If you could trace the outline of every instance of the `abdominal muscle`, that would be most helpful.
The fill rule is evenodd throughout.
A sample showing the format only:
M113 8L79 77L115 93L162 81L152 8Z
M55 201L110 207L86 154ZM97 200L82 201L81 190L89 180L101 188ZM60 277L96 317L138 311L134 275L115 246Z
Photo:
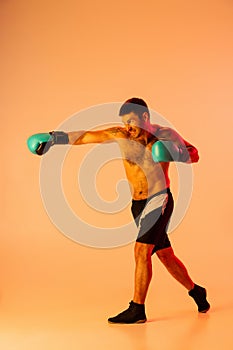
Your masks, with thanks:
M161 191L170 186L170 182L168 174L169 163L155 163L145 164L148 166L140 166L136 164L133 164L127 160L124 160L124 164L126 175L130 185L133 199L136 200L140 200L145 199Z

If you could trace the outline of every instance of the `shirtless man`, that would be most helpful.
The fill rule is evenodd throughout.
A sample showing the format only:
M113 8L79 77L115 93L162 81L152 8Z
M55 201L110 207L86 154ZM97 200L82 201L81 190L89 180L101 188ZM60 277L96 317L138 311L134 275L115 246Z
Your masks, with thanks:
M120 148L125 169L132 193L132 213L138 228L138 235L135 245L135 273L134 294L128 309L115 316L108 319L109 323L142 323L146 321L145 302L148 289L152 276L152 267L151 256L155 253L173 277L185 287L198 306L198 311L204 313L211 307L206 299L206 290L192 281L184 265L175 255L167 234L167 229L173 209L173 198L169 188L170 182L168 174L169 162L173 160L189 163L197 162L199 158L197 149L185 140L173 129L150 123L150 112L144 100L137 98L131 98L121 106L119 114L125 126L108 128L104 130L92 131L81 131L65 133L56 131L49 134L38 134L31 137L28 142L29 149L34 153L42 155L54 144L65 144L80 145L93 143L116 142ZM168 142L168 153L162 142Z

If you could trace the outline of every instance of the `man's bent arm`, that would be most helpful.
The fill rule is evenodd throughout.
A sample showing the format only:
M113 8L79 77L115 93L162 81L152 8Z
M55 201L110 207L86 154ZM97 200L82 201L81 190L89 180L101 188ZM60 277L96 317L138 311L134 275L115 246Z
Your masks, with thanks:
M187 150L189 154L189 159L185 162L188 163L193 163L198 162L199 158L198 152L197 148L188 142L183 139L176 131L168 127L160 127L157 132L156 135L160 141L171 141L175 143L179 148L183 149L187 149Z
M188 162L186 163L195 163L199 161L199 156L197 148L192 145L188 142L184 140L184 142L189 153L190 158Z

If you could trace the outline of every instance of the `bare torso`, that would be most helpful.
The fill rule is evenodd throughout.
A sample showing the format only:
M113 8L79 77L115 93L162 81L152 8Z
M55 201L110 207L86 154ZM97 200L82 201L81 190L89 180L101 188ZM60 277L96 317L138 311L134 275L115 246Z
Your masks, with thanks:
M153 161L151 149L153 145L157 140L172 141L178 148L188 150L189 156L184 162L189 163L193 163L199 160L198 150L192 145L181 137L177 132L170 128L150 123L147 115L140 119L135 113L132 112L122 116L122 121L125 127L113 127L102 130L69 132L69 143L77 145L92 143L117 142L120 148L126 173L131 189L133 199L138 200L145 199L165 189L170 186L170 182L168 174L169 162L161 162L157 163Z
M165 128L162 128L158 125L149 125L150 132L145 131L149 129L134 128L137 132L136 137L135 135L126 124L126 127L114 127L103 130L87 132L69 132L69 140L70 144L102 143L103 142L117 142L120 148L125 169L127 178L129 182L133 199L138 200L145 199L156 193L161 191L170 186L170 182L168 174L169 162L161 162L157 163L153 161L151 150L154 143L159 139L165 136L160 133ZM141 133L140 130L144 130Z
M133 199L138 200L144 199L170 186L170 182L168 174L169 163L165 162L155 163L152 158L151 150L152 146L157 140L156 136L151 135L147 143L143 140L134 140L127 137L122 138L118 139L118 143L121 151L127 178L131 187L131 190Z

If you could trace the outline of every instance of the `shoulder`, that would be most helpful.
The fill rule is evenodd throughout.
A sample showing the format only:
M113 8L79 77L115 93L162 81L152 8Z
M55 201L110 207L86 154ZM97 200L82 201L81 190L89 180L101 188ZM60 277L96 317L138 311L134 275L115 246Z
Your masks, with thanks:
M104 130L104 134L105 134L107 138L112 139L118 140L117 139L127 138L127 134L126 129L120 126L114 126L110 128Z
M153 134L158 138L165 137L163 136L168 136L172 131L172 129L168 127L159 125L160 124L152 124Z
M115 126L111 127L107 129L105 129L105 132L114 138L123 138L127 137L127 134L125 128L124 128L120 126Z

